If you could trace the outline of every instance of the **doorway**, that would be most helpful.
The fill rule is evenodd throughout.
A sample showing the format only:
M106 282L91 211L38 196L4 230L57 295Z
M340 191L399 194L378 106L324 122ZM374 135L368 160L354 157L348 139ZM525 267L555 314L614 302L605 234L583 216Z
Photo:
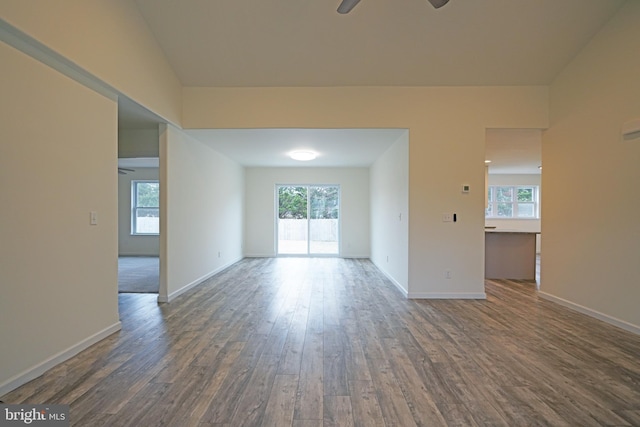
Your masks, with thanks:
M277 207L276 227L277 233L277 255L282 256L316 256L320 255L331 256L339 255L340 189L338 185L277 185L276 189Z
M490 233L504 231L535 234L535 253L526 262L535 266L535 273L529 278L540 287L541 219L542 185L542 129L504 129L494 128L485 130L485 227Z

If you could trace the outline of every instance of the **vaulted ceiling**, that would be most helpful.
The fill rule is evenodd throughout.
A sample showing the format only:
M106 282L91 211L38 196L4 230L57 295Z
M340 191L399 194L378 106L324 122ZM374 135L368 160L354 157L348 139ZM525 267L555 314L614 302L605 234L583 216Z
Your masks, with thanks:
M335 12L341 0L134 0L184 86L359 86L382 85L418 86L451 85L547 85L612 16L623 3L619 0L451 0L443 8L435 9L425 0L363 0L347 15Z
M548 85L616 12L624 0L451 0L442 8L435 10L427 0L362 0L349 14L341 15L336 10L341 0L134 0L183 86L242 87L278 86L433 86ZM275 130L262 134L258 131L219 131L192 131L194 136L242 164L256 166L289 166L291 162L284 154L297 138L303 144L324 146L323 166L351 166L367 164L376 153L357 154L395 141L397 134L389 130L385 144L379 135L376 144L365 143L355 130L339 133L307 131L296 136L294 130ZM496 170L509 171L527 164L526 173L536 173L540 160L539 149L523 149L531 137L530 132L489 131L487 135L487 148ZM144 127L156 120L148 114L134 114L139 108L124 101L121 106L121 127ZM318 138L329 135L341 142L335 150Z

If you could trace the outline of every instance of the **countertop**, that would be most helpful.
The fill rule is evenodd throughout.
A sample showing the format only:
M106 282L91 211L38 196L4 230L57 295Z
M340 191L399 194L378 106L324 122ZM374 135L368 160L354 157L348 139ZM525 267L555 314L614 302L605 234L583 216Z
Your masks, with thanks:
M541 232L537 231L526 231L511 229L505 229L489 228L485 227L485 233L508 233L529 234L541 234Z

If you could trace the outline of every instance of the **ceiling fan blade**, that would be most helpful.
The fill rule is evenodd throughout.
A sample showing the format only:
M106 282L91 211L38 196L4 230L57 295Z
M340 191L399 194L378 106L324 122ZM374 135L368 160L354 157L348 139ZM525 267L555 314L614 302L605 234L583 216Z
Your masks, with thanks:
M337 10L339 14L346 14L350 12L359 2L361 0L342 0L342 1Z
M432 5L436 9L441 7L448 3L449 0L428 0Z

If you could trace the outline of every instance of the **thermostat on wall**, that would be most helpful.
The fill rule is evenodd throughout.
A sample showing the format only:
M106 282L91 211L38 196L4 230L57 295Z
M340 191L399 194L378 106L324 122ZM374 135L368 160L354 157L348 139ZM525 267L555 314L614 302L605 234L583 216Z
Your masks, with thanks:
M462 185L462 193L469 193L470 191L470 186L468 185Z

